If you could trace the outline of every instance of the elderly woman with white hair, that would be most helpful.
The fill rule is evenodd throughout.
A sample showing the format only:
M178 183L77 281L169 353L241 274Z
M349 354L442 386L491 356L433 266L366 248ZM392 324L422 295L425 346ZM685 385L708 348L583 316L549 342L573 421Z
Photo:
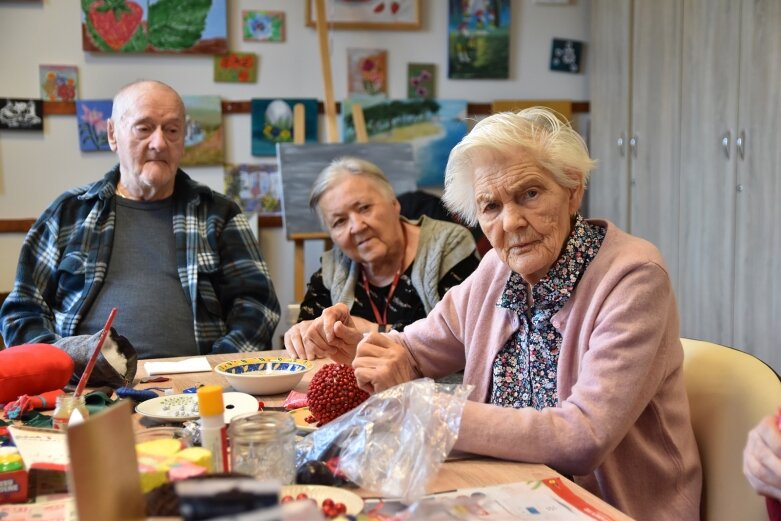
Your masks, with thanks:
M360 387L375 392L423 376L435 378L464 368L464 383L475 387L464 409L456 449L494 457L549 465L631 516L640 519L698 520L701 488L701 468L682 377L683 356L676 303L667 270L658 250L652 244L624 232L608 221L583 219L578 213L589 172L595 166L581 137L551 111L538 107L514 113L499 113L482 120L451 152L446 171L445 204L468 224L479 223L493 247L469 279L450 290L426 318L408 326L403 333L370 334L355 344L338 337L346 311L338 305L323 312L323 333L333 341L317 354L352 361Z
M286 332L284 340L286 349L295 356L312 358L318 346L325 347L326 341L316 332L321 331L321 311L340 302L351 317L343 322L350 327L338 330L354 344L366 333L402 330L409 324L427 315L449 288L458 284L471 274L479 263L474 239L466 228L458 224L422 217L417 220L408 220L400 215L400 204L389 181L377 164L356 157L346 156L332 161L316 178L310 193L310 207L314 209L336 247L325 252L321 259L321 268L312 275L305 297L300 306L299 322ZM305 335L314 324L311 335Z

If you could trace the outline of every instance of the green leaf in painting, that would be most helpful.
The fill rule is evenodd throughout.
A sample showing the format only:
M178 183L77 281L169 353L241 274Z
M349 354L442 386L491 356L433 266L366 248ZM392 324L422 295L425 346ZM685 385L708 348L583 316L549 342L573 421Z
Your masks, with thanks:
M206 18L211 8L212 0L161 0L149 6L148 17L148 29L150 43L158 50L185 50L195 45L200 39L205 27Z

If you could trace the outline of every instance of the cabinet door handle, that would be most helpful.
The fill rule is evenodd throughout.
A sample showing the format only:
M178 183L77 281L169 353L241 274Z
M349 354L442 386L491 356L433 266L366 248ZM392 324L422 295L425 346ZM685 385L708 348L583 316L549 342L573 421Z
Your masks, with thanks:
M636 135L634 135L630 138L629 142L630 150L631 151L632 157L636 158L637 156L637 149L638 139Z
M739 135L736 139L736 148L740 159L742 160L744 159L745 137L745 131L744 129L740 131Z
M624 157L625 155L625 134L622 132L619 137L618 137L616 142L618 149L620 157Z
M722 137L721 143L726 159L730 159L730 147L731 135L731 131L727 130Z

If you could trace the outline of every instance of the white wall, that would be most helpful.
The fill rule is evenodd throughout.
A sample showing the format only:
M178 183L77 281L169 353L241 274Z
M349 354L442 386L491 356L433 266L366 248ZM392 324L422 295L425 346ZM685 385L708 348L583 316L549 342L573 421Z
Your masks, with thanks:
M228 0L229 40L231 50L257 53L260 57L257 85L214 83L211 56L114 55L84 53L81 48L80 4L77 0L9 1L0 2L0 97L39 97L38 64L77 65L79 70L79 98L111 98L120 87L138 78L148 78L166 81L184 95L218 95L227 100L247 100L254 97L324 97L316 33L305 25L305 0ZM495 99L570 99L583 102L589 99L588 74L563 74L547 70L552 37L563 37L587 41L590 33L590 0L570 0L570 5L542 5L530 0L513 0L510 80L447 80L447 0L421 0L423 27L417 31L332 31L329 35L335 97L340 101L346 94L345 50L349 47L382 48L388 49L389 95L404 98L407 62L438 63L438 96L485 103ZM113 153L80 153L75 116L45 116L43 134L0 131L0 219L35 218L62 190L100 178L116 162ZM260 230L261 249L268 263L284 314L278 332L283 332L285 306L293 302L292 263L293 249L280 227ZM241 9L285 10L287 39L284 43L243 42L240 33ZM226 160L234 163L259 161L250 154L250 114L226 115ZM0 291L10 291L22 236L0 235ZM188 167L188 174L217 190L222 190L222 169L218 167ZM316 268L320 251L316 248L307 252L307 269L311 272Z

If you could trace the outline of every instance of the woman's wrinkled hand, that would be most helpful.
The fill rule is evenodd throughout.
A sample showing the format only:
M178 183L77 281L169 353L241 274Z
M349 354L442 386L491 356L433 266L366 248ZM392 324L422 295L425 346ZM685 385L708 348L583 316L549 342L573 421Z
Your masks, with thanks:
M351 364L354 358L358 342L362 339L363 335L356 327L350 315L349 310L344 304L337 304L324 310L319 318L314 320L297 324L300 327L295 330L291 328L285 335L285 348L292 354L309 360L327 357L338 363Z
M758 493L781 500L781 433L777 424L778 419L774 416L767 416L753 429L749 432L747 444L744 450L743 459L743 471L750 484Z
M362 390L371 393L380 392L401 383L413 380L418 376L411 356L404 346L396 342L386 335L378 333L370 333L358 344L356 356L353 365L358 385Z

